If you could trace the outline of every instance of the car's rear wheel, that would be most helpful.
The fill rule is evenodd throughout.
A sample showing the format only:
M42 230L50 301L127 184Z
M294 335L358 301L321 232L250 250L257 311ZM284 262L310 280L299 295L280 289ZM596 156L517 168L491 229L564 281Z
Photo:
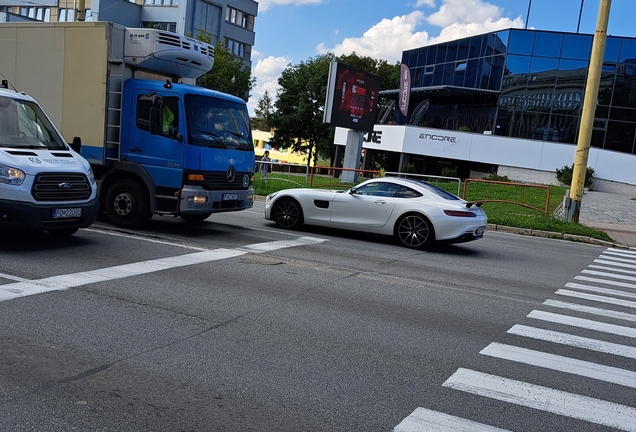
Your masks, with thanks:
M410 213L401 217L396 224L395 231L395 236L401 245L409 248L418 249L422 249L431 245L434 241L435 236L433 227L430 221L423 215L415 213Z
M296 200L288 198L283 198L276 203L273 212L273 221L280 227L286 229L296 229L303 225L303 214L301 206Z

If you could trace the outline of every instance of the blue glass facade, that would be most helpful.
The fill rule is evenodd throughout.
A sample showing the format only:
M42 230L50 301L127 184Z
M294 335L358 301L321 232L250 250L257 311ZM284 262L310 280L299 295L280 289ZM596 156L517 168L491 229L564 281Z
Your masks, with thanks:
M430 105L427 113L418 124L422 126L478 132L490 130L497 135L576 144L589 61L593 39L591 35L517 29L510 29L420 48L403 52L402 61L411 69L411 110L422 100L429 99ZM591 146L627 153L635 153L636 121L636 38L609 37L607 41ZM395 119L400 123L408 123L398 112ZM457 94L463 87L465 94L463 98Z

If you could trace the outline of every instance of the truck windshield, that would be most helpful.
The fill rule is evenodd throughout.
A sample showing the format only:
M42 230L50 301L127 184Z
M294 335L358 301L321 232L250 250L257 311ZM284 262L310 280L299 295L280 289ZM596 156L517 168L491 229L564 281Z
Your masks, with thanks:
M59 135L41 109L36 103L24 100L15 99L4 96L0 96L0 147L9 148L29 148L33 149L44 148L55 150L65 150L67 147Z
M209 147L228 148L253 151L249 118L246 105L228 100L197 95L186 95L185 100L185 106L187 114L188 140L189 144Z

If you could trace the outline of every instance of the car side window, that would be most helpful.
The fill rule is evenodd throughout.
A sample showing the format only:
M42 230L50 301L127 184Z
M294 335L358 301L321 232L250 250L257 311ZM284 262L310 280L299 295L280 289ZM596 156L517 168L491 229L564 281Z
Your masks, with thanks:
M178 125L179 121L178 112L178 97L164 97L161 107L160 118L162 135L167 137L174 138L178 131ZM136 123L138 128L144 131L150 132L150 110L153 106L152 101L140 97L137 104L137 118Z
M423 195L422 194L414 190L404 186L400 186L398 190L395 192L394 197L397 198L415 198L420 197Z
M376 195L380 185L380 183L370 183L370 184L360 187L356 189L356 194L363 195L367 195L374 196Z
M365 195L385 197L393 197L395 192L399 189L399 185L391 183L378 182L376 183L372 183L359 188L356 193L361 195Z

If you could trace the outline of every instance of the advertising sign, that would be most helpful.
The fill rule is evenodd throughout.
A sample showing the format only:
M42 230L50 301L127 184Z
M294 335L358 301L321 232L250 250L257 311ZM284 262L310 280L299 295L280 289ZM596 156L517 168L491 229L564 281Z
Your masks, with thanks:
M400 67L399 99L399 105L400 111L404 117L408 117L408 112L410 99L411 83L411 79L410 70L407 65L402 63Z
M326 106L323 121L332 125L360 131L372 131L376 120L376 110L379 94L379 78L375 76L333 61L330 68Z

